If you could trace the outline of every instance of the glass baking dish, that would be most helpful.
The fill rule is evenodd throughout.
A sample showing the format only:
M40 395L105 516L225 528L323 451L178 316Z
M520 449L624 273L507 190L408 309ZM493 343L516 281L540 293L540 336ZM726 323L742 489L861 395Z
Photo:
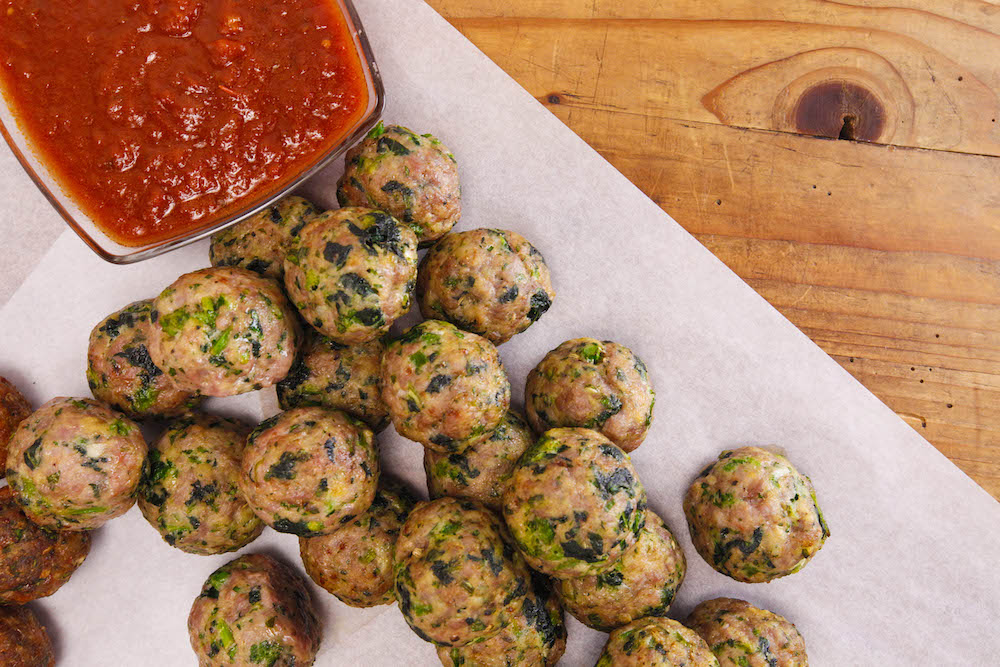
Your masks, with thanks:
M310 163L306 163L270 188L264 188L256 198L245 202L242 208L207 222L203 226L157 242L142 246L123 246L105 233L76 203L64 190L57 179L33 149L30 141L19 127L9 101L0 86L0 132L24 169L42 193L66 222L94 252L107 261L116 264L128 264L154 257L199 240L253 215L295 189L313 175L328 165L365 136L381 117L384 105L384 88L372 50L352 0L329 0L340 8L349 28L362 68L368 91L368 105L357 123L346 131L342 139L320 154Z

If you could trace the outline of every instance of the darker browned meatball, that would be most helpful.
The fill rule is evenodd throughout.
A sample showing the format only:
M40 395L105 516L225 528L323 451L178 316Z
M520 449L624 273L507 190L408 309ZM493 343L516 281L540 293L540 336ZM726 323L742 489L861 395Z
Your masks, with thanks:
M4 667L51 667L56 664L50 640L46 631L32 611L28 607L10 606L0 608L0 658Z
M6 472L6 453L8 444L17 426L25 418L32 412L31 405L15 386L5 378L0 375L0 477Z
M53 532L42 529L26 517L13 495L9 486L0 489L0 604L23 604L35 599L51 595L65 583L86 558L90 547L90 533L74 531Z

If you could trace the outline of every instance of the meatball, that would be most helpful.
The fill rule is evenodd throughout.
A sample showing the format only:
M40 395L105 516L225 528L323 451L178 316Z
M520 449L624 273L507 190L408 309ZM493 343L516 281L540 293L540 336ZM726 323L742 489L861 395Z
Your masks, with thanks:
M631 452L642 443L652 422L655 394L644 363L628 348L613 342L583 338L566 341L548 354L528 375L525 392L526 415L533 428L540 432L555 427L582 427L597 430L627 452Z
M90 535L81 531L50 532L41 528L27 518L20 509L10 487L0 488L0 605L21 604L52 594L68 581L73 572L82 564L90 549Z
M523 454L506 484L503 496L504 516L506 523L529 565L542 572L560 579L598 574L613 565L638 539L646 522L646 494L627 454L597 432L586 429L559 428L548 431Z
M746 601L724 598L719 598L703 602L694 609L685 623L702 637L719 660L721 667L809 667L804 639L794 625L778 614L752 606Z
M294 361L301 335L296 315L277 283L245 269L226 267L200 270L181 276L155 299L150 317L153 324L149 352L155 364L165 370L178 387L210 396L228 396L256 390L273 385L285 377Z
M304 226L321 212L316 206L302 197L288 195L249 218L212 235L209 255L212 266L233 266L245 268L266 277L281 280L284 274L283 265L285 255L292 238L298 235Z
M659 516L648 510L646 524L635 545L627 551L608 569L596 575L563 580L559 582L558 592L564 607L585 625L601 631L608 632L639 618L666 615L686 572L686 561L681 547Z
M281 409L286 410L301 406L316 405L342 410L363 421L375 432L383 430L389 423L388 409L382 399L380 366L385 344L378 339L350 347L345 346L319 334L308 335L298 359L287 377L276 386Z
M595 667L674 667L680 665L687 667L719 667L719 662L702 639L694 632L673 620L660 617L639 619L612 632Z
M87 378L94 397L133 418L165 417L178 415L196 406L200 399L195 392L182 390L152 361L149 353L151 300L143 300L131 304L107 317L92 330L89 340Z
M382 363L383 398L389 409L395 428L402 435L438 452L457 452L484 441L502 421L510 404L510 385L497 350L489 341L477 335L465 332L446 322L427 320L409 329L402 336L388 344Z
M394 602L392 566L393 551L400 529L416 502L416 498L404 487L383 477L369 509L350 522L328 535L299 539L300 554L306 571L316 584L333 594L344 603L354 607L370 607Z
M502 498L503 486L521 455L535 440L535 436L523 418L513 410L507 412L502 422L482 443L469 447L459 453L441 453L426 448L424 454L424 464L429 492L432 498L448 496L478 501L494 511L502 511Z
M403 526L396 544L394 556L394 579L396 596L406 621L419 637L442 646L461 646L497 635L519 613L530 586L529 574L522 558L505 538L505 531L499 519L480 504L450 497L418 504Z
M339 343L351 345L373 340L386 333L394 321L409 311L417 270L416 236L386 213L364 208L346 208L321 214L307 225L292 243L285 261L285 285L289 295L306 321L319 331Z
M548 268L541 253L522 236L512 231L492 229L478 229L445 236L430 249L419 266L417 284L417 297L423 317L450 321L460 328L483 336L498 345L525 330L548 310L555 296Z
M210 415L193 413L174 422L150 448L148 473L142 480L138 503L143 516L163 537L167 543L188 553L208 555L234 551L250 543L263 531L263 524L243 498L238 486L241 458L250 428L236 421Z
M242 460L240 487L246 499L257 515L276 530L304 537L312 537L331 533L368 509L375 496L380 470L375 436L364 423L341 411L318 407L303 407L284 412L261 423L251 434Z
M438 655L444 667L553 667L565 653L567 634L562 609L547 582L536 581L532 591L523 598L518 613L513 614L507 626L496 635L483 641L459 647L438 647Z
M135 503L138 485L145 466L147 447L138 426L123 415L92 399L55 398L44 405L21 423L11 440L7 458L7 475L9 483L28 518L43 527L55 530L91 530L126 512Z
M216 570L207 580L192 606L188 619L189 637L201 667L221 665L267 665L275 667L306 667L313 664L320 645L322 630L304 579L293 569L263 554L249 554L236 559Z
M5 667L54 667L55 659L48 633L29 607L16 606L0 606L0 656Z
M0 375L0 476L4 475L6 468L6 457L8 444L15 430L22 420L31 414L32 410L29 402L12 383Z
M693 543L699 554L716 570L741 582L758 583L793 574L803 568L822 546L829 532L810 479L799 473L784 456L756 447L745 447L732 451L723 451L717 461L702 471L689 488L684 500L684 509Z
M410 226L423 247L448 233L461 217L461 191L456 160L450 151L435 137L429 134L419 136L405 127L393 125L386 127L380 123L361 143L347 152L345 172L338 183L337 196L340 206L368 206L385 211Z

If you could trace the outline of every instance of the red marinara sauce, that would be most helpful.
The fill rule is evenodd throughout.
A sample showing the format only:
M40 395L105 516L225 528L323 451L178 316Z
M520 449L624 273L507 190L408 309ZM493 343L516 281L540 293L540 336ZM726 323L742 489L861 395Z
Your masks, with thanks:
M368 86L345 18L335 0L0 0L0 81L23 131L71 198L115 241L131 247L156 242L202 227L277 186L343 138L368 107Z

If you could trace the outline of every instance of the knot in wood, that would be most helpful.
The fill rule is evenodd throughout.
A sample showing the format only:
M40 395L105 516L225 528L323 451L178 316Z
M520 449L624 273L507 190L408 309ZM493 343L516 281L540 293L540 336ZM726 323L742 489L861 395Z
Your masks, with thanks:
M814 85L803 92L795 105L793 116L797 131L804 134L859 141L874 142L879 140L885 128L886 110L879 98L867 88L849 81L827 81Z

